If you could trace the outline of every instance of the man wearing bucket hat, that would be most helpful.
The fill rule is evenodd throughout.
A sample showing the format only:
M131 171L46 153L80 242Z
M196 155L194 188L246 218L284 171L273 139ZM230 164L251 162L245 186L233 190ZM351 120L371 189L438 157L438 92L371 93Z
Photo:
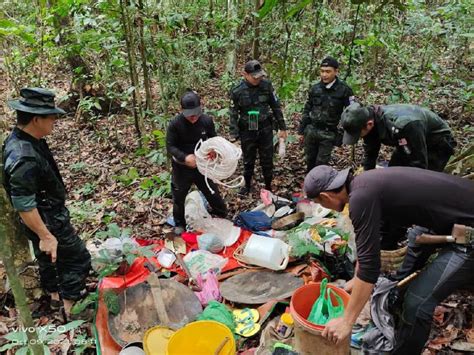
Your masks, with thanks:
M271 191L273 174L273 126L279 127L279 138L287 139L286 126L279 101L271 82L264 78L266 74L258 60L250 60L244 65L243 80L236 87L231 90L230 125L230 131L231 139L235 140L240 138L243 153L245 186L238 192L244 196L250 193L256 158L258 152L266 189ZM271 108L273 115L269 112Z
M203 141L216 136L215 126L212 118L202 111L200 98L196 92L189 90L181 97L181 104L182 112L169 122L167 131L166 140L168 154L172 156L172 180L171 184L173 199L173 214L175 226L174 233L180 235L186 229L185 212L185 199L192 185L195 184L199 190L203 193L215 214L221 217L225 217L227 213L226 205L219 192L217 185L213 182L209 180L209 185L216 193L211 193L206 184L205 178L197 169L194 151L197 143L202 139Z
M352 89L337 76L339 65L338 61L332 57L327 57L321 62L320 69L320 82L312 86L308 93L308 98L303 111L301 122L298 129L298 133L301 141L304 141L304 147L306 159L307 173L315 166L329 163L332 151L334 146L340 146L340 140L342 136L339 131L338 126L344 107L348 106L354 99Z
M41 283L45 290L51 294L51 306L53 310L60 307L60 296L62 299L66 313L69 317L72 304L86 295L85 281L90 269L90 255L83 242L78 236L70 222L69 212L65 206L66 192L59 170L44 137L52 133L57 116L65 113L62 109L55 106L53 92L40 88L25 88L20 91L21 99L9 101L8 105L17 112L17 124L2 146L2 182L14 208L19 213L22 231L31 240L39 266Z
M364 140L365 159L363 165L365 170L374 169L381 145L382 144L396 147L388 166L410 166L437 171L443 171L450 157L454 152L456 144L448 124L434 112L420 106L403 104L387 105L377 105L364 107L357 103L353 103L342 113L341 125L344 130L343 144L354 145L361 136Z
M349 169L340 171L328 166L317 166L305 178L304 189L308 197L327 208L342 211L345 205L349 204L350 217L353 223L356 237L358 268L350 300L343 317L332 320L328 323L322 335L330 340L339 343L351 334L352 326L369 298L380 273L380 226L383 221L391 220L407 227L414 225L422 226L440 235L450 235L454 224L462 224L466 226L474 227L474 182L469 180L447 174L409 167L394 167L373 170L354 177ZM439 246L443 248L434 259L409 286L405 294L400 325L398 325L394 354L420 354L429 335L432 317L436 305L459 287L473 286L474 251L472 241Z

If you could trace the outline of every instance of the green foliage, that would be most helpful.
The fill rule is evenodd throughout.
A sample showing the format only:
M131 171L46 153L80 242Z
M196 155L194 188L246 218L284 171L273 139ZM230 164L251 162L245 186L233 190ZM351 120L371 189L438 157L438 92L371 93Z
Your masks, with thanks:
M171 186L170 182L171 176L169 172L166 171L156 176L152 176L151 178L146 178L141 181L140 186L141 191L138 191L134 194L134 198L141 199L155 198L165 196L169 196L171 193Z
M119 299L117 293L113 290L106 290L103 295L104 299L104 303L105 303L110 314L117 315L120 313L120 308Z
M98 296L96 292L88 294L84 299L83 299L79 301L74 304L71 310L71 314L79 314L85 310L89 305L93 304L98 301Z
M96 237L100 239L106 239L110 237L120 238L125 238L129 237L131 233L131 229L129 228L125 228L121 229L116 223L111 223L107 225L107 230L105 231L100 231L96 233Z
M70 165L69 168L71 171L76 173L79 172L84 171L87 167L87 163L81 161Z
M96 203L92 200L86 200L84 201L74 201L69 204L68 208L71 216L71 220L74 224L81 225L81 224L94 221L96 217L103 208L102 204Z
M95 192L96 188L96 187L95 183L87 183L79 189L75 190L75 193L85 196L89 196L93 194Z
M134 167L132 167L126 170L128 171L124 174L112 177L117 181L121 182L124 186L129 186L133 184L139 179L139 175L137 169Z

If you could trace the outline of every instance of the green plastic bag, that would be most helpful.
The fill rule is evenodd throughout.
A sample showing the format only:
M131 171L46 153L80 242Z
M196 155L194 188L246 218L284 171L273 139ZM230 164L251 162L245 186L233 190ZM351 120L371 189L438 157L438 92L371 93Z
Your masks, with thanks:
M329 320L343 316L344 310L344 306L342 298L333 290L327 287L328 280L324 278L321 283L320 291L320 295L313 305L309 317L306 319L310 322L319 325L325 325ZM332 293L337 301L337 305L333 305L331 298Z
M211 300L208 305L204 310L197 318L197 320L213 320L221 323L225 325L230 329L234 334L236 326L232 312L223 304L213 300Z
M323 325L327 323L329 314L328 307L328 303L326 299L326 290L328 281L327 278L324 278L321 283L320 290L320 295L314 303L309 316L307 320L314 324Z
M340 295L336 293L333 289L329 288L327 290L328 305L329 303L328 310L329 312L328 321L335 318L342 317L344 313L344 304L342 299ZM331 293L332 293L337 301L337 306L336 306L332 304Z

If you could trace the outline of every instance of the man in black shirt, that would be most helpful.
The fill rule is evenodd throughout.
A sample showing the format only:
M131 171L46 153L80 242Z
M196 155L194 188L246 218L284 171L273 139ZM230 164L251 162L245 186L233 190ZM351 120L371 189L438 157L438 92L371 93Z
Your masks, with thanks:
M204 195L212 208L213 212L220 217L225 217L227 213L227 209L225 203L220 195L218 187L210 180L209 185L215 192L214 194L207 188L205 178L198 170L196 166L196 159L194 153L196 145L202 138L203 141L216 136L215 126L212 118L202 112L199 96L195 92L187 91L181 99L181 106L183 111L170 122L167 131L166 141L168 153L172 156L172 180L173 208L173 215L175 223L175 234L180 234L184 231L186 226L185 215L185 199L193 182Z
M272 190L273 168L273 127L277 126L279 130L278 138L287 139L286 127L280 102L270 81L265 78L266 74L258 60L250 60L245 65L243 73L243 80L231 90L230 125L230 134L232 140L240 139L243 154L245 186L238 193L242 195L248 195L251 191L251 183L258 153L266 190Z
M352 89L343 81L338 77L339 69L339 63L335 58L327 57L321 62L320 69L320 81L311 87L308 93L308 98L303 111L301 122L298 129L298 133L300 136L300 141L304 142L304 147L308 172L315 166L328 164L334 145L339 146L340 139L342 136L338 129L339 122L344 108L348 106L354 99Z
M343 317L331 320L327 325L323 335L329 339L338 342L350 335L352 326L369 297L380 273L380 223L389 220L407 227L414 225L425 227L438 235L450 235L454 224L462 224L474 228L474 183L470 180L437 172L408 167L395 167L371 170L353 178L350 169L338 171L328 166L317 166L305 178L304 189L308 197L313 199L325 207L340 211L349 203L350 217L354 226L358 258L358 269L350 301ZM397 336L396 354L420 354L428 337L434 308L453 291L461 286L473 285L474 254L472 245L451 244L445 246L435 259L422 272L407 290L404 301L402 319Z
M357 143L359 137L363 137L364 143L364 170L375 169L376 161L382 144L396 147L389 162L389 166L409 166L438 171L443 171L456 146L451 130L447 123L435 113L426 108L414 105L401 104L387 105L378 105L363 107L357 103L353 103L343 113L341 119L341 125L345 131L343 143L352 145Z

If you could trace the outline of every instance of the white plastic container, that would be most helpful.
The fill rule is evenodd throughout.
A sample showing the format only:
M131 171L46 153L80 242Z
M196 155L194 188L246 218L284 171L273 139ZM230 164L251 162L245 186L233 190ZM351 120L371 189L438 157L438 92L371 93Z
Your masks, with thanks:
M276 238L266 237L254 234L252 234L248 240L242 254L243 261L249 264L260 266L276 271L280 270L284 270L287 266L289 259L289 254L290 246L281 240Z

